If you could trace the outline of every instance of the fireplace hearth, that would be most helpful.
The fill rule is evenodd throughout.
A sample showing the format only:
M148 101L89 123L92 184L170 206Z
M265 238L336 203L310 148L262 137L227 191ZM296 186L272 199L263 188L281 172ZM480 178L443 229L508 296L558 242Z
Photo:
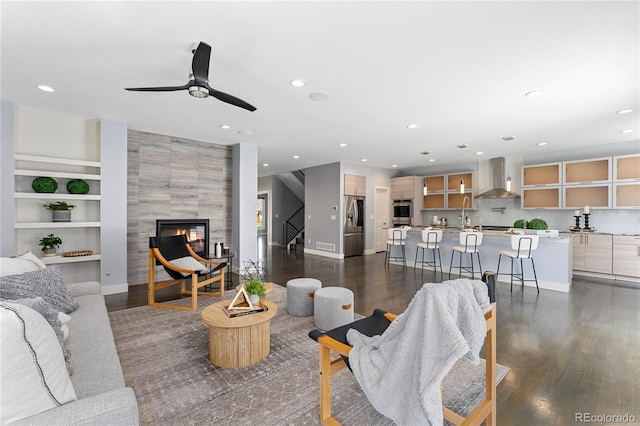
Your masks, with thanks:
M156 222L156 236L168 236L185 234L193 250L200 256L206 259L209 258L209 219L158 219Z

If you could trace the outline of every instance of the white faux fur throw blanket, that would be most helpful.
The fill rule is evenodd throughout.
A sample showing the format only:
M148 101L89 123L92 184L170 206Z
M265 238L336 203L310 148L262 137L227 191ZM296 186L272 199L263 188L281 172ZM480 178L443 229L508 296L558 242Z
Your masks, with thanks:
M461 357L475 364L479 363L479 355L486 333L484 314L491 309L486 284L480 281L458 279L437 284L426 283L416 294L405 312L398 316L381 336L366 337L354 329L348 331L347 340L353 347L349 355L349 361L356 378L374 408L400 425L443 425L443 418L440 383L453 366Z

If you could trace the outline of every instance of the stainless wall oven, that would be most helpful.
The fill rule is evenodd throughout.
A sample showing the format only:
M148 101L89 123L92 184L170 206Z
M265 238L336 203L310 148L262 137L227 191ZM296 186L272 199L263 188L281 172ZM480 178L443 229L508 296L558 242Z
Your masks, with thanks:
M412 225L413 209L413 200L394 200L392 203L392 221L395 226L402 225Z

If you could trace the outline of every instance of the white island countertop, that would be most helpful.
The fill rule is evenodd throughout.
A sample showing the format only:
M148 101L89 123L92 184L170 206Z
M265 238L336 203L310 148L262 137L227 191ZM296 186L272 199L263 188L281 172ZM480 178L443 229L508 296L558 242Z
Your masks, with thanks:
M538 247L533 253L539 288L557 291L569 292L571 286L572 272L572 252L571 235L562 233L555 235L541 235ZM482 267L483 271L497 271L499 253L504 250L511 250L511 238L513 234L502 231L484 230L483 235L483 241L479 248ZM447 280L452 256L453 246L460 245L458 237L461 228L450 228L443 229L443 238L440 246L443 274L442 281ZM407 265L415 268L417 243L422 241L421 232L427 227L413 227L407 234L406 247ZM507 274L510 270L510 259L503 257L501 264L498 278L499 282L510 282L510 278ZM524 266L526 278L533 277L531 262L525 261ZM520 272L520 262L514 262L514 271ZM535 286L535 282L526 282L525 286ZM468 256L464 256L464 264L469 264ZM514 285L521 286L520 282L514 280ZM458 263L458 255L456 254L454 262ZM455 269L452 273L452 279L457 273ZM399 250L395 246L392 250ZM479 274L474 277L478 280ZM432 256L428 252L426 256Z

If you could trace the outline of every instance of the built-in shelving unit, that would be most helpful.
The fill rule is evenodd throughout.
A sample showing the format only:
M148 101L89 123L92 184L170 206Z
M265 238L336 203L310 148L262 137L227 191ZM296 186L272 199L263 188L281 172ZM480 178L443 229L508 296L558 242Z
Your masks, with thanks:
M15 223L17 252L34 251L39 235L54 233L62 238L64 247L67 251L84 249L93 250L95 254L88 256L65 257L61 256L43 258L44 264L61 264L100 261L100 223L100 162L21 154L16 154L14 158L15 162L14 174L15 178ZM73 202L76 208L72 210L72 222L50 222L50 213L43 209L42 205L53 200L61 200ZM31 188L31 183L36 176L53 177L58 183L58 190L54 193L35 193ZM66 183L73 179L81 179L89 181L91 190L89 194L70 194L66 192Z

